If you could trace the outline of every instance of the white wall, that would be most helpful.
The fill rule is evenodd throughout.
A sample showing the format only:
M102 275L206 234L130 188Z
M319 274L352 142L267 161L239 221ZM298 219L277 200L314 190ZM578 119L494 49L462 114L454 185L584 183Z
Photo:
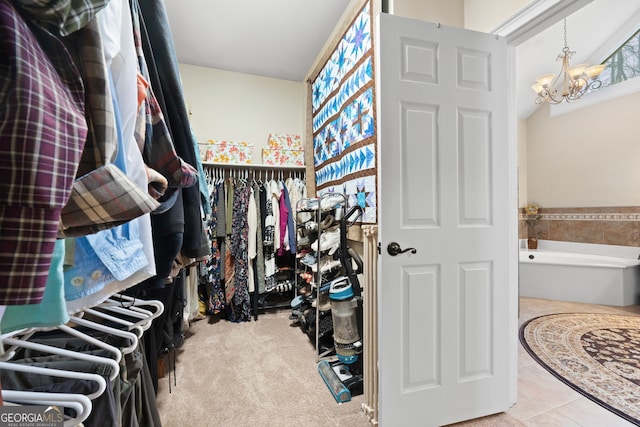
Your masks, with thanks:
M179 64L186 103L191 113L191 123L199 143L208 140L246 141L254 144L253 164L262 164L262 148L266 146L269 133L287 133L304 135L306 88L304 83L263 77L189 65Z
M392 11L394 15L433 22L438 22L444 25L462 28L464 27L464 0L391 0Z
M466 29L485 32L489 32L499 24L505 21L528 3L531 0L464 0L464 23Z
M542 105L527 121L527 139L528 197L546 207L591 207L640 206L640 121L637 116L640 109L640 94L634 94L554 117L549 117L549 105Z

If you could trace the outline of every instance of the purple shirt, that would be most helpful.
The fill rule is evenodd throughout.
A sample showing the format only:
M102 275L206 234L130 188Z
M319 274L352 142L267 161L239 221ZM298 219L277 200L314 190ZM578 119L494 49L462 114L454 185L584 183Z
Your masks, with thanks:
M82 80L68 52L60 41L44 31L32 30L9 2L0 0L0 247L0 305L18 305L39 303L43 296L56 239L61 209L67 202L87 134L87 127L84 114L84 92Z

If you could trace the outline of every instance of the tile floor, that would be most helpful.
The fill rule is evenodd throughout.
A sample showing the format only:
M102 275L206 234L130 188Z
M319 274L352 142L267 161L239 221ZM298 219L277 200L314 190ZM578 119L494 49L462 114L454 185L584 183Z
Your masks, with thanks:
M632 424L594 403L558 380L531 358L520 344L519 348L518 375L518 402L506 412L526 425L533 427L550 426L567 427L607 427L632 426ZM520 325L532 318L547 314L567 312L580 312L626 314L640 314L640 306L617 307L530 298L520 298L520 314L519 319Z

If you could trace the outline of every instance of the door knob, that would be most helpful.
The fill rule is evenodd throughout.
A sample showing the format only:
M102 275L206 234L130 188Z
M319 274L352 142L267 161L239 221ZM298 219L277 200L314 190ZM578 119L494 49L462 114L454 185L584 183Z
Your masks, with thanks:
M397 242L392 242L387 246L387 250L390 255L393 256L404 253L410 250L412 254L414 254L418 251L414 248L407 248L403 250Z

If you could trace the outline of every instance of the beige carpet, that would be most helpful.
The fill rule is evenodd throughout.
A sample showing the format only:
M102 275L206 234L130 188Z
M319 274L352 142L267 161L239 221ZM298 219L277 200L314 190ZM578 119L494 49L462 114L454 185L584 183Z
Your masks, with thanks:
M640 425L640 347L640 316L574 313L548 315L532 319L521 327L520 336L522 344L533 358L555 376L586 397L630 422Z
M196 426L201 427L234 426L286 427L290 426L345 427L371 426L361 408L363 396L355 396L351 402L338 405L317 371L315 351L311 342L298 326L292 327L288 318L290 310L262 314L256 322L234 323L222 320L210 325L209 319L195 321L188 330L185 344L176 353L176 386L172 372L170 394L168 377L160 378L157 401L163 425L167 427Z

